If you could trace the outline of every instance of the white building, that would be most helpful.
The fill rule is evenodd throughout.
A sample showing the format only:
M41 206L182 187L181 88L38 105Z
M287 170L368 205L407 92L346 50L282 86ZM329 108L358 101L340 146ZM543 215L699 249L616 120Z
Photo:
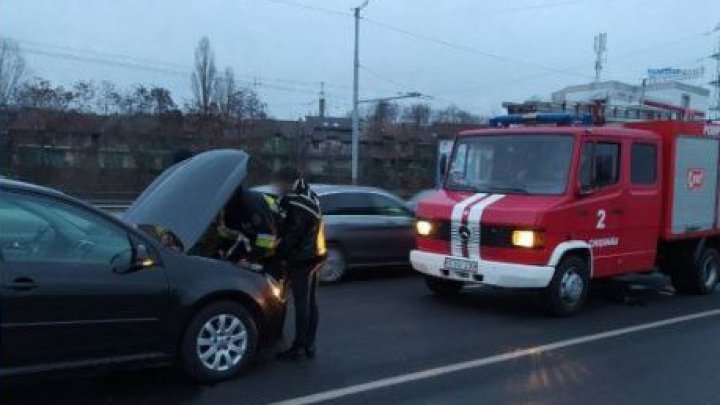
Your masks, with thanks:
M680 82L674 81L644 82L640 85L633 85L617 81L605 81L601 82L570 86L552 93L552 103L570 105L591 103L597 101L604 101L606 105L622 107L631 106L639 106L654 107L673 110L690 110L703 113L707 110L710 99L710 91L703 87L690 85Z

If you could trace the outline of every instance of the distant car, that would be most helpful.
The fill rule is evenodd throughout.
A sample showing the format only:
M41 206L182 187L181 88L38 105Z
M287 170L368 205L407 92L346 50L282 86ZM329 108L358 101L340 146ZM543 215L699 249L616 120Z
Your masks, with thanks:
M416 212L419 202L430 195L438 190L432 189L426 189L420 191L415 194L409 199L407 200L406 205L413 213Z
M140 196L124 215L126 222L55 190L8 180L0 180L0 265L2 280L0 299L2 343L0 347L0 376L88 366L94 367L133 363L179 362L191 376L200 381L217 381L234 376L250 363L258 347L281 336L284 308L281 286L268 276L219 260L189 255L246 174L247 155L240 151L220 150L201 154L168 169ZM163 244L154 236L138 228L161 227L173 233L173 245Z
M403 266L409 264L409 253L415 246L413 213L400 198L379 188L343 185L311 185L312 190L318 194L323 215L328 252L327 260L320 275L321 283L335 283L341 281L350 269L387 266ZM273 190L268 186L259 186L256 190L273 195Z

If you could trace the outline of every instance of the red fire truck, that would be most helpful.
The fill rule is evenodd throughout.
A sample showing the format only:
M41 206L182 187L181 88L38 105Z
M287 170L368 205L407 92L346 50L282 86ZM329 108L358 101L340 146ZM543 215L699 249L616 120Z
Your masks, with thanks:
M497 287L542 289L550 311L561 316L574 314L583 306L592 280L633 273L659 270L669 275L677 293L708 294L714 290L720 273L720 223L718 197L719 138L708 135L702 122L672 121L651 121L599 126L579 126L576 116L562 113L539 113L531 115L504 116L490 122L492 128L462 132L457 137L448 162L443 188L421 202L417 212L417 249L410 254L413 267L426 276L427 287L440 295L456 294L467 284L483 284ZM523 125L530 117L535 125Z

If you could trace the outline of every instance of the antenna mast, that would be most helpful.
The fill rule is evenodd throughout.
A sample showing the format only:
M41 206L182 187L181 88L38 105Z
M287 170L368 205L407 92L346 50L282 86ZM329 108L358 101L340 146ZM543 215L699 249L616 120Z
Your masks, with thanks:
M596 54L595 69L595 81L597 84L601 79L601 73L605 59L606 47L607 33L602 32L594 37L594 50Z

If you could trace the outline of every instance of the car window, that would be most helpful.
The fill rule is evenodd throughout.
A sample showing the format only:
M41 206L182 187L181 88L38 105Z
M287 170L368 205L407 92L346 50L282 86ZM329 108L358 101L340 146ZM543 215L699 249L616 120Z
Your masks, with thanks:
M110 264L113 259L129 252L131 247L128 235L123 229L86 209L61 202L57 200L17 193L3 192L0 195L0 247L6 262L70 262L79 263Z
M411 216L410 212L407 207L399 203L395 200L386 196L378 194L369 194L369 198L375 215L390 216L398 216L400 217Z
M636 143L632 146L631 159L631 179L633 185L652 185L656 183L657 160L657 149L655 145L651 144Z
M324 215L373 215L374 211L370 200L367 193L331 193L319 196L322 211Z
M596 143L587 143L584 147L580 167L580 172L579 179L581 184L600 188L611 185L616 184L619 180L620 145L616 143L609 143L600 142Z

